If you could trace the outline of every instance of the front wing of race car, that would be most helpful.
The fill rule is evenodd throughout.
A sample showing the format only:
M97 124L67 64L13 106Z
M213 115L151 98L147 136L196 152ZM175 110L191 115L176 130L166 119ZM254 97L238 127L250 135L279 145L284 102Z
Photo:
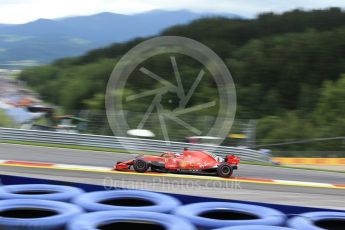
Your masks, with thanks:
M113 169L115 170L119 170L119 171L123 170L127 170L130 169L130 168L133 164L134 160L129 160L127 161L121 162L117 162Z

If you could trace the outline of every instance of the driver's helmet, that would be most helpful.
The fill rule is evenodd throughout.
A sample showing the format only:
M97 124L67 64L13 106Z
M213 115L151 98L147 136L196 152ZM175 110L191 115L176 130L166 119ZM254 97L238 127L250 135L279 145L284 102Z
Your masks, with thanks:
M217 162L223 162L224 160L225 159L221 157L216 155L215 158Z
M163 157L167 157L173 154L174 153L168 152L164 152L160 155Z

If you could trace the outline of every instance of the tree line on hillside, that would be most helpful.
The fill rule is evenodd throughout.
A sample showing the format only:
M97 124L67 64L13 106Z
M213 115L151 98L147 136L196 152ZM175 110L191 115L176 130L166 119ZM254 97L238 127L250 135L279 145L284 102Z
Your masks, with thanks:
M237 92L237 119L257 119L257 142L262 145L273 143L322 137L345 136L345 14L341 9L332 8L325 10L304 11L296 10L279 15L271 13L263 14L252 20L213 18L198 20L186 25L175 26L165 30L159 35L174 35L188 37L201 42L213 49L224 61L233 76ZM104 93L111 72L122 55L146 38L138 38L131 41L92 51L79 57L60 59L49 65L26 69L19 77L43 96L45 100L63 107L66 111L87 110L104 110ZM297 149L344 150L345 146L340 139L335 141L283 146L279 149ZM168 79L173 78L167 56L155 58L147 62L147 66L164 75ZM192 103L196 104L218 96L211 78L207 78L206 84L200 87L196 97ZM201 66L182 56L176 58L182 76L196 76ZM138 82L139 73L134 73L133 80L127 83L132 92L152 86L152 82L142 79ZM134 103L126 108L131 111L141 110L140 103ZM169 101L177 101L177 95L170 95ZM210 108L204 115L215 115Z

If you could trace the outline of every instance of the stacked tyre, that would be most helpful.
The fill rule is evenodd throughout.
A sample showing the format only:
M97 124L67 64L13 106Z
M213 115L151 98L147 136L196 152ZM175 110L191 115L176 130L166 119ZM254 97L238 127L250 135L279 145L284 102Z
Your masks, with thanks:
M287 225L295 229L300 230L320 230L324 229L335 230L340 230L345 229L345 212L307 212L309 213L304 213L299 215L292 218L288 221Z
M70 222L68 226L68 230L75 230L86 229L90 230L103 229L152 229L175 230L196 230L195 226L186 220L182 218L169 214L152 212L142 211L122 211L118 210L116 211L103 211L84 214L80 215Z
M288 219L284 213L274 209L261 206L230 202L205 202L182 205L180 201L172 196L153 192L134 190L117 190L101 191L86 193L81 189L68 186L37 184L29 185L13 185L0 187L0 229L17 230L49 230L110 229L139 229L192 230L201 229L206 230L210 229L223 230L259 230L263 229L272 230L280 230L297 229L314 230L327 229L336 230L345 229L345 212L313 212L301 214Z
M52 230L64 229L69 221L84 211L76 205L68 203L78 196L84 193L83 190L68 186L37 184L29 184L27 185L13 185L0 187L0 229L13 230L34 230L38 229L43 230L47 229Z
M75 187L59 185L41 184L27 184L23 185L9 185L0 187L0 200L9 199L33 199L50 200L68 202L72 201L74 198L79 196L85 192L83 190Z
M158 193L145 191L133 190L112 190L108 191L102 191L87 193L84 194L74 200L74 203L81 207L85 210L89 212L102 211L112 211L116 210L127 211L144 211L164 213L169 213L181 205L180 201L174 197Z
M263 225L280 226L284 225L286 218L285 214L277 210L265 207L254 205L243 204L239 203L225 202L203 202L201 203L196 203L182 206L174 210L174 214L178 216L182 217L188 220L200 229L212 229L232 226L251 225Z

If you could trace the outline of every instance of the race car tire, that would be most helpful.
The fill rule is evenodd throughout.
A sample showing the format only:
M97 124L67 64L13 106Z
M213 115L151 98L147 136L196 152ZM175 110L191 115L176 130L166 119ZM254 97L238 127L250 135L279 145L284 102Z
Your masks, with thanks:
M195 230L195 227L190 223L182 218L167 214L157 213L153 212L131 211L104 211L98 212L84 214L80 215L71 221L68 225L67 230L78 230L82 229L95 230L100 228L100 225L104 229L150 229L150 226L155 227L159 229L172 230Z
M343 212L306 212L308 213L303 213L298 216L294 217L289 220L288 219L287 225L292 228L294 228L298 230L302 229L305 230L312 230L333 229L344 229L345 223L345 213Z
M69 201L78 196L84 193L84 191L78 188L73 187L69 186L58 185L40 184L24 184L22 185L8 185L0 187L0 200L5 199L39 199L46 200L65 201Z
M8 200L0 200L0 229L13 230L57 230L64 229L69 220L80 214L83 212L82 209L75 205L62 202L58 201L42 200L32 199L12 199Z
M295 230L292 228L276 226L260 225L244 225L242 226L234 226L221 228L213 229L216 230Z
M87 193L84 194L74 200L74 203L78 205L88 211L98 211L121 210L134 210L143 211L158 212L167 213L171 211L177 207L181 205L180 201L173 197L163 194L145 191L131 190L114 190L110 191L102 191Z
M286 217L283 213L277 210L261 206L237 203L227 202L203 202L199 203L190 204L176 208L173 213L177 215L185 218L195 225L201 229L209 229L225 227L229 226L248 225L271 225L278 226L282 225L285 221Z
M217 175L224 178L227 178L231 176L233 172L232 166L225 162L223 163L222 163L218 166L217 171Z
M150 167L149 163L144 160L140 159L138 159L134 161L133 166L135 171L141 173L142 173L146 172L149 168Z

